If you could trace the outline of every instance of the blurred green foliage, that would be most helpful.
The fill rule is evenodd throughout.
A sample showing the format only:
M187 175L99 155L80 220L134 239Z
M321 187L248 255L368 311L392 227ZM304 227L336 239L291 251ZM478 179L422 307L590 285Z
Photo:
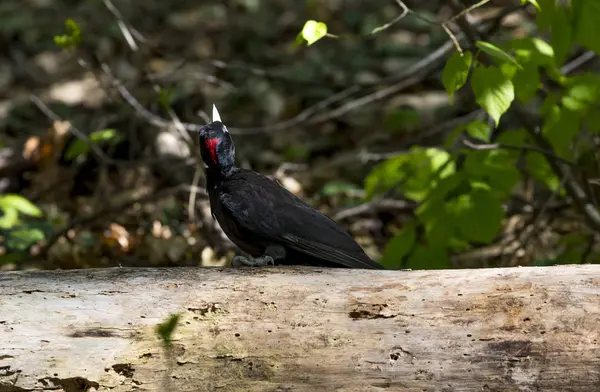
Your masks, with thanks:
M448 255L456 244L491 244L499 234L505 218L504 204L509 200L516 185L524 175L516 169L522 154L505 150L447 152L430 149L413 148L410 152L389 159L376 166L365 180L365 192L367 198L399 188L405 197L421 203L417 211L417 221L406 225L388 244L383 253L382 264L389 268L406 267L424 269L449 267ZM492 43L480 41L476 43L477 52L455 52L446 63L441 79L451 99L466 83L470 73L470 82L477 103L499 124L501 117L507 112L516 96L521 102L527 103L539 92L545 92L539 74L541 69L561 87L559 91L548 93L539 113L543 118L542 134L547 137L557 154L568 159L578 159L577 152L571 144L579 132L583 132L583 124L592 132L599 132L598 109L600 85L600 74L586 73L570 77L562 75L559 69L578 43L599 53L596 27L600 24L600 6L598 2L581 0L573 2L567 6L547 0L535 4L538 14L538 26L541 31L551 30L549 43L537 37L515 39L503 44L504 49ZM559 180L546 161L549 157L535 152L527 152L525 157L529 171L552 191L558 191ZM476 120L458 128L453 137L463 130L472 137L484 142L490 142L490 127L482 121ZM560 263L578 262L585 250L583 236L575 234L568 238L569 245L578 244L579 248L571 246L562 254ZM522 139L516 143L531 142L522 128L504 133L504 139ZM457 163L458 158L465 159L459 170ZM420 236L416 233L422 230L424 234Z

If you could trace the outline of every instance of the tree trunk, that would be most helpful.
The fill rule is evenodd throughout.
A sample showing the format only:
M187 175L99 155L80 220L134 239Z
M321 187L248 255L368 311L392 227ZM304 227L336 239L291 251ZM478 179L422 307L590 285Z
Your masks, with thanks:
M304 268L221 269L209 268L137 269L128 268L38 272L13 272L0 274L0 391L177 391L561 391L600 391L600 265L555 267L428 271L386 271ZM165 350L154 329L172 313L181 313L181 320L173 335L173 351Z

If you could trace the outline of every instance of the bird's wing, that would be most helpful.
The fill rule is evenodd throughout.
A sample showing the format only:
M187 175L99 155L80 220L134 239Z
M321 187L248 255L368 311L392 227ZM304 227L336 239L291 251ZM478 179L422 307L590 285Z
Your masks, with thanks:
M344 231L340 226L328 217L316 210L275 182L257 173L245 170L228 180L220 201L224 213L234 220L241 230L251 236L257 236L268 242L279 243L297 251L327 261L351 268L382 268L381 265L371 260L349 234Z
M321 241L315 241L308 239L295 236L287 233L283 237L287 246L298 251L314 257L322 259L342 265L349 268L367 268L371 269L376 268L382 268L380 264L376 263L367 256L362 251L358 252L357 251L349 252L330 245Z

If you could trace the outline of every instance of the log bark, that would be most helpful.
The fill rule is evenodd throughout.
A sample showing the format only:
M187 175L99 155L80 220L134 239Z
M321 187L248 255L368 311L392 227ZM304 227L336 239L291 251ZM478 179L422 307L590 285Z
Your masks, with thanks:
M600 265L554 267L428 271L382 271L304 268L223 269L211 268L135 269L120 268L70 271L14 272L0 274L0 391L195 391L600 391ZM162 346L154 327L173 313L181 313L171 354Z

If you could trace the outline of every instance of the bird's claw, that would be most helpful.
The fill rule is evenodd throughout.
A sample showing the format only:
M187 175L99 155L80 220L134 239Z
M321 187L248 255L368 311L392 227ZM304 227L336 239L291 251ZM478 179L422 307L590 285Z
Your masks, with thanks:
M232 267L236 268L244 266L255 267L260 267L268 265L274 265L274 259L269 256L266 255L255 258L251 258L243 256L235 256L232 260Z

